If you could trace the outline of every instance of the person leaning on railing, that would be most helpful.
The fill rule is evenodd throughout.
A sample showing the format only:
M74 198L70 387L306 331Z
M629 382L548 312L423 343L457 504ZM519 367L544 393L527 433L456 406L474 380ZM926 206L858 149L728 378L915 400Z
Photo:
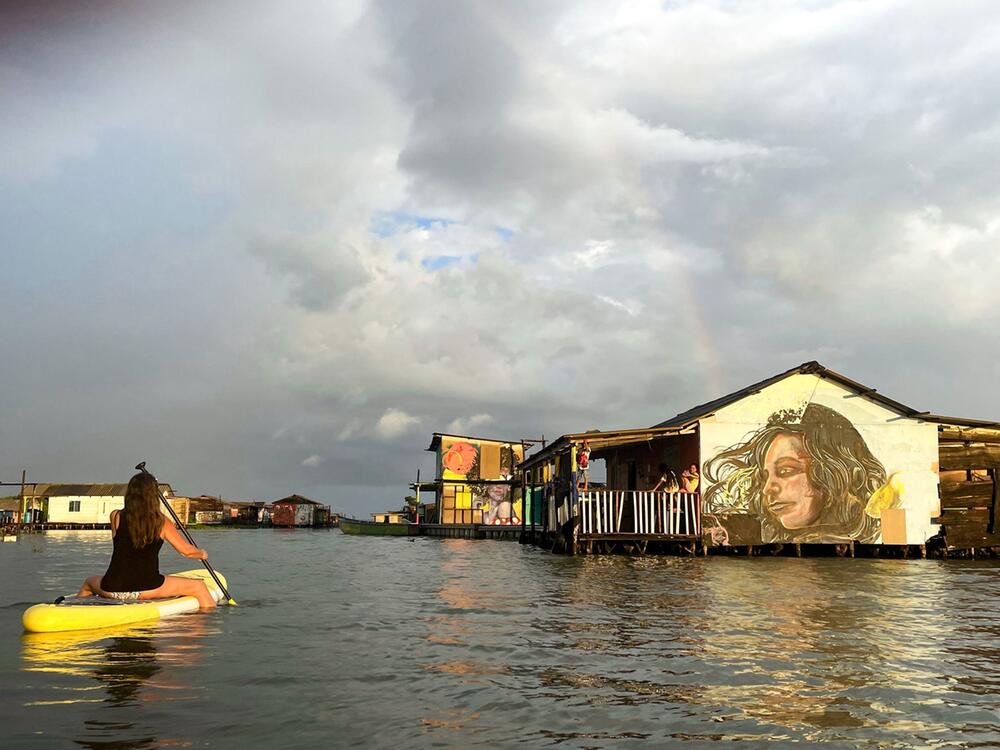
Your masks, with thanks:
M652 489L653 493L661 490L670 493L676 492L680 489L676 475L664 462L659 465L660 475L658 482Z

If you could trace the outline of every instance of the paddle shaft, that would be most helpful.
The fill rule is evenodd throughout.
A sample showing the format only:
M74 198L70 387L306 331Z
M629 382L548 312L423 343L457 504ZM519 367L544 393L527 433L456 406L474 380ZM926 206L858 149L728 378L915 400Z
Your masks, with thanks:
M174 510L167 501L162 492L157 488L158 495L178 528L189 543L193 546L197 547L193 539L185 527L180 521ZM233 599L206 558L206 560L201 561L225 596L228 602L234 603Z

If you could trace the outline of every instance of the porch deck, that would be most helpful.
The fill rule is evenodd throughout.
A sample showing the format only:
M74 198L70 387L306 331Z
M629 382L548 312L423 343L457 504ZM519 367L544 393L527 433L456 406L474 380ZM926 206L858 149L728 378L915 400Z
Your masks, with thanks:
M603 489L579 492L576 514L580 519L578 540L661 540L665 541L698 539L701 535L700 512L700 497L697 493L612 490Z

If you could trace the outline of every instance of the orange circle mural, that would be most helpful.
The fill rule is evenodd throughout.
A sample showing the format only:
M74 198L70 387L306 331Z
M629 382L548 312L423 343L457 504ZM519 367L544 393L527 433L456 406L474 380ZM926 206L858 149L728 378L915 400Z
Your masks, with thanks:
M478 454L477 450L473 445L463 442L454 443L442 456L442 462L445 468L453 473L462 475L466 474L472 467Z

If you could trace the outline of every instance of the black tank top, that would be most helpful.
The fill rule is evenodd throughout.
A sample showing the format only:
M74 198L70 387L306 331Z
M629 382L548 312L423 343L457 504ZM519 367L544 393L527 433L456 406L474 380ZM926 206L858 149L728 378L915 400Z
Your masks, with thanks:
M163 542L162 538L158 538L152 543L140 548L134 546L127 530L125 512L118 512L119 523L113 537L113 555L107 571L102 578L101 587L107 592L127 592L152 590L161 587L165 578L159 573L158 562L158 554Z

